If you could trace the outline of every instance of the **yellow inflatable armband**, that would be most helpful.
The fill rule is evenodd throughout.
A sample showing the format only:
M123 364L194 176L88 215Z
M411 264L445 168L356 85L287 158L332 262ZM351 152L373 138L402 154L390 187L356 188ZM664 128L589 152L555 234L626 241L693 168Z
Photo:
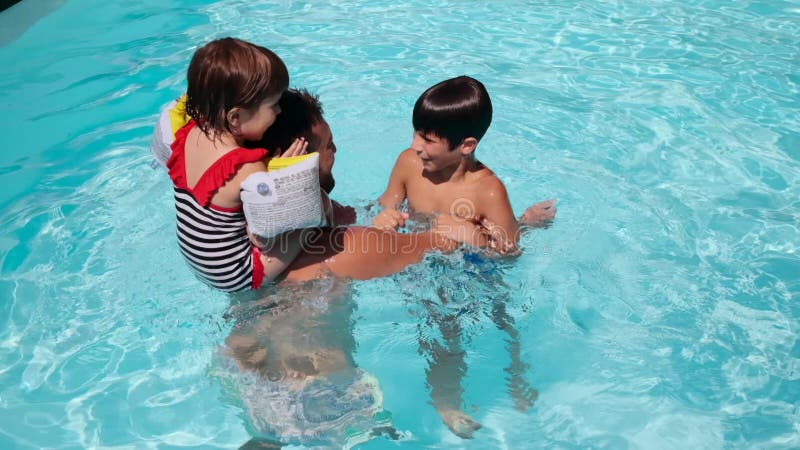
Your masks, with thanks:
M169 118L173 135L173 136L184 126L190 121L190 117L186 113L186 103L189 97L184 93L177 101L174 107L169 110Z

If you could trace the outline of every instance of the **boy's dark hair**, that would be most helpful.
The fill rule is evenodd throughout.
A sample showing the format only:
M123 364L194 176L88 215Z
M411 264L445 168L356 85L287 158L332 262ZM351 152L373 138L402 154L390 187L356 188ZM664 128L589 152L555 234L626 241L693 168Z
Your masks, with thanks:
M190 63L187 74L188 86L187 114L194 119L202 131L207 134L212 133L231 132L230 126L227 120L227 112L236 107L249 109L255 107L269 97L280 94L288 88L289 82L288 70L282 60L271 50L239 39L227 37L210 42L196 51Z
M461 76L443 81L427 89L419 98L414 107L412 121L415 131L424 134L430 133L447 140L451 150L459 145L468 137L473 137L480 141L490 125L492 117L492 107L489 95L484 85L476 79L466 76Z
M323 121L323 108L318 96L304 89L289 89L284 92L279 102L281 110L274 123L268 128L258 146L274 151L279 148L285 151L295 139L302 136L309 140L309 151L317 151L319 143L313 142L311 127Z

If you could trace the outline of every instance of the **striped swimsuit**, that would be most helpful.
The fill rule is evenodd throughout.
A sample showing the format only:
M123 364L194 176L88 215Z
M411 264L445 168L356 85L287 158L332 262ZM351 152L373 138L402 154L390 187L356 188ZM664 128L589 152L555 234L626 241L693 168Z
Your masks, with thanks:
M230 151L208 168L193 188L188 186L185 161L185 142L190 130L196 125L192 120L176 133L167 167L173 183L177 216L177 233L181 252L194 273L208 285L226 292L234 292L250 289L257 289L261 286L264 270L258 248L254 247L248 238L245 218L242 208L224 208L212 204L211 200L218 189L234 176L243 164L263 160L268 152L264 149L250 149L238 148Z

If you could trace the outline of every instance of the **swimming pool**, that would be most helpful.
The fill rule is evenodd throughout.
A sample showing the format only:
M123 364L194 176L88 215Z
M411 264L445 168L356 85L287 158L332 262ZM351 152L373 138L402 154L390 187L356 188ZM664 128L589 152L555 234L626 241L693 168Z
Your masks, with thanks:
M251 438L245 407L223 386L215 356L231 329L228 298L205 288L193 278L177 252L170 184L164 173L150 167L149 141L157 111L182 91L185 65L197 44L231 34L267 45L285 59L294 84L320 93L338 145L335 199L364 208L382 192L397 153L410 143L412 103L425 87L454 75L469 74L483 81L494 99L495 119L477 153L505 182L516 211L539 199L559 197L559 216L553 227L524 236L525 254L512 265L497 269L505 283L485 284L466 260L457 272L435 260L394 277L354 284L352 324L356 363L380 381L384 404L397 428L409 433L400 448L797 448L800 444L800 305L800 199L800 5L796 2L530 2L384 1L355 2L177 1L108 2L76 0L62 3L0 48L0 103L3 107L0 208L0 447L237 447ZM431 318L442 289L454 300L448 311L460 321L467 367L464 383L465 409L485 426L468 442L451 435L430 404L425 372L429 356L418 349L440 338ZM509 355L517 345L525 378L540 394L531 410L519 413L507 391ZM520 337L517 341L493 324L489 299L502 299ZM23 2L0 15L9 24ZM377 438L362 448L394 445Z

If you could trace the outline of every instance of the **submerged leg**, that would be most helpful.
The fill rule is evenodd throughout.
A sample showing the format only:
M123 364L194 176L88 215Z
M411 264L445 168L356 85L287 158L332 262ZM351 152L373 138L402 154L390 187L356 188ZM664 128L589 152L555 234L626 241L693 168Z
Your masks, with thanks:
M507 346L510 358L510 365L503 370L508 374L508 384L509 394L514 400L516 409L523 412L530 408L538 397L538 391L532 387L525 378L525 374L531 366L522 360L521 352L520 333L515 327L513 318L507 313L506 306L507 295L503 295L493 300L492 319L498 329L505 331L508 335Z
M483 426L462 410L463 400L463 392L462 381L466 371L465 352L461 346L461 328L458 316L454 314L442 315L433 310L439 305L432 305L428 309L433 322L437 324L440 330L444 341L444 346L435 340L420 339L420 351L426 353L428 357L428 367L426 371L426 378L431 390L431 400L443 421L450 430L459 437L466 439L472 438L475 431Z
M373 428L370 434L372 437L376 437L385 436L389 439L394 440L398 440L402 437L400 433L394 426L382 426Z
M282 448L282 444L276 441L269 440L261 438L252 438L243 445L239 447L239 450L278 450Z

